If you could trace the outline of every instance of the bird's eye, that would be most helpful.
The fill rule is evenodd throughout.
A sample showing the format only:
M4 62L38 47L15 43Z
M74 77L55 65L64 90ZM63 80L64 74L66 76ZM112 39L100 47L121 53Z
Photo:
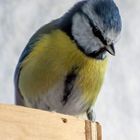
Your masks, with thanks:
M92 31L95 36L99 38L104 45L107 45L107 42L104 38L101 31L98 29L98 27L93 24L91 25L92 27Z
M101 33L97 26L93 26L92 29L94 34L98 36L98 35L102 34Z
M97 26L94 26L96 32L99 32L99 30Z
M89 15L87 15L82 11L81 10L82 13L87 19L92 29L93 34L98 38L99 38L101 42L105 45L107 45L107 42L104 38L101 31L100 30L91 20L88 16Z

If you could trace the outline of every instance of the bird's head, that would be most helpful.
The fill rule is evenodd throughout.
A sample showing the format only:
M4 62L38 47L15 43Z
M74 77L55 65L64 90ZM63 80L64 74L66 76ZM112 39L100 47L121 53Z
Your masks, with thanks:
M106 55L106 51L113 55L115 55L114 43L116 42L121 31L122 24L121 23L121 19L118 8L117 7L113 0L88 0L81 6L80 10L79 10L73 15L72 24L72 34L74 38L79 46L79 47L85 54L94 58L100 59L104 59Z

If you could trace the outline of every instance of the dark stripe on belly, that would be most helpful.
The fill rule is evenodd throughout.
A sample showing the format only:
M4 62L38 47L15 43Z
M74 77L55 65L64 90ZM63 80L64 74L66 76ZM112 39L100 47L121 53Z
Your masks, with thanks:
M64 106L67 102L71 94L72 90L74 86L74 83L76 79L77 74L76 73L76 69L78 68L73 68L71 72L69 73L68 74L66 77L64 84L64 95L62 101L62 102Z

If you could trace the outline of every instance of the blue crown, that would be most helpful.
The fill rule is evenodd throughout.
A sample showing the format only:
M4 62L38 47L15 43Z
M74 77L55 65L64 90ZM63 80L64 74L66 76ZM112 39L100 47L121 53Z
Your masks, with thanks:
M113 0L100 0L94 3L94 10L98 16L102 19L104 26L107 29L112 29L116 31L116 32L120 32L122 27L121 19L118 8L114 2Z

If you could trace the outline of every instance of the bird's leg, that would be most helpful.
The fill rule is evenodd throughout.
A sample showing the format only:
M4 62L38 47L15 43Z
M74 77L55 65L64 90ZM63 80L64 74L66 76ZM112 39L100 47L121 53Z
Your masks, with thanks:
M93 112L93 108L91 108L87 110L86 115L87 113L87 118L91 121L95 122L96 118L96 115L94 111Z

